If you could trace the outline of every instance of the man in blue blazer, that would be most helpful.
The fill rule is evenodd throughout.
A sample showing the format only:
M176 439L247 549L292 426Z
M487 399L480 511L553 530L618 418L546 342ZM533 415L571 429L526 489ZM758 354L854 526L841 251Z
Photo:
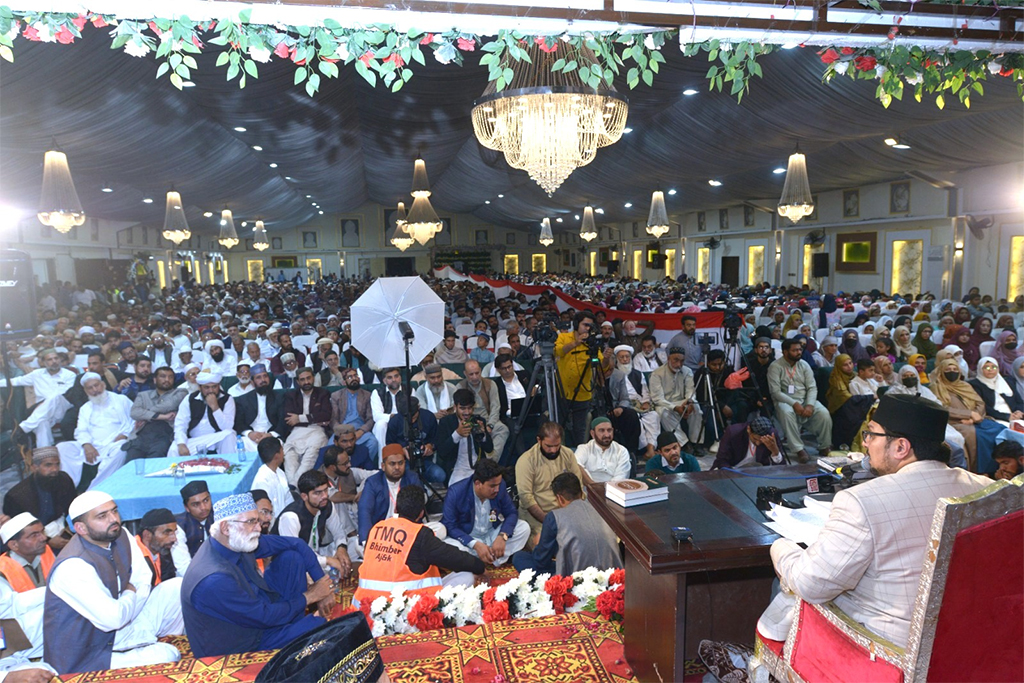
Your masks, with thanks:
M407 469L407 453L400 444L389 444L382 450L383 468L365 480L358 504L358 527L360 544L364 544L372 527L377 523L394 515L398 490L407 485L422 485L416 473Z
M531 527L520 518L503 480L503 469L494 461L485 457L477 461L471 477L452 484L448 489L443 509L442 524L446 527L448 538L446 542L468 553L475 554L484 562L499 566L524 547L529 537Z

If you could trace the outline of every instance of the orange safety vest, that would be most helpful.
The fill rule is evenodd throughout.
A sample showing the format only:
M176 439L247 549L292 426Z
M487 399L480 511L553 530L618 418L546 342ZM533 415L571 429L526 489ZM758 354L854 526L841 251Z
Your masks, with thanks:
M378 597L390 595L393 591L401 590L409 594L433 594L442 587L439 569L432 565L422 574L412 573L407 564L408 556L414 541L423 525L400 517L380 521L370 530L364 550L363 562L359 569L359 584L353 598L361 603L371 602Z
M8 553L3 553L0 557L0 573L8 582L14 591L21 593L33 590L37 587L25 568ZM44 581L48 578L56 558L51 548L47 544L41 556L41 567Z
M151 563L154 574L152 585L153 588L161 582L161 560L159 555L153 556L151 552L142 540L140 535L136 535L135 538L138 546L141 550L145 558Z

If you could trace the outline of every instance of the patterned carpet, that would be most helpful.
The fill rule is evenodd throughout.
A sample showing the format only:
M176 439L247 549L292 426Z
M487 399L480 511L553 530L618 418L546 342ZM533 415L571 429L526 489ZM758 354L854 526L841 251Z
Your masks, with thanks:
M628 683L636 680L624 658L622 637L615 626L592 612L445 629L419 634L383 637L376 640L391 680L404 683L535 683ZM251 681L275 652L268 651L199 659L193 659L186 637L178 636L162 639L175 645L182 653L181 661L171 664L65 676L59 679L65 683L241 683ZM515 577L515 569L490 568L485 577L489 584L498 585ZM350 579L340 586L337 597L340 606L349 607L356 581ZM700 681L706 670L699 662L687 662L686 683Z

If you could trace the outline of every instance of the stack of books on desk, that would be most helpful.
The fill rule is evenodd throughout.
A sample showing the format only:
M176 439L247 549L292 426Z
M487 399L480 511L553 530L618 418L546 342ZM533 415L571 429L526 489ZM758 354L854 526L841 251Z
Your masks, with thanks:
M654 479L645 478L641 480L635 479L627 479L607 482L605 490L606 499L624 507L629 507L668 500L668 486Z

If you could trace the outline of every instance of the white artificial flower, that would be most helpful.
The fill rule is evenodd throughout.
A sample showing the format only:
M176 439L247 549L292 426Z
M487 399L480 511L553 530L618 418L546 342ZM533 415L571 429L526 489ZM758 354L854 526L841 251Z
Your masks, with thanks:
M388 604L388 598L384 596L380 596L373 600L371 604L371 615L378 614L382 612L387 608Z
M877 78L881 79L885 74L888 70L885 66L881 65L877 65L875 69L876 77Z
M991 75L998 75L1002 68L1001 64L994 60L987 63L987 68Z
M382 636L387 635L385 625L382 620L376 619L371 630L371 635L376 638Z
M165 43L173 38L173 34L171 30L160 32L159 37L161 43Z
M272 54L271 50L265 47L249 46L248 53L252 60L263 63L269 62Z
M38 40L41 42L56 42L56 38L52 33L47 25L43 23L37 23L34 27L37 32Z
M20 23L16 22L12 22L11 29L4 35L7 39L12 41L17 38L20 30Z
M347 40L341 40L332 58L344 61L348 59L350 54L347 48Z
M837 73L842 74L846 73L850 64L850 61L836 61L833 65Z
M655 44L652 34L647 34L644 39L644 46L649 50L654 50L658 49Z
M150 48L144 43L131 40L124 45L124 52L129 55L135 57L145 57L150 52Z
M727 42L721 42L719 48L719 52L727 52L731 51L732 47L731 43Z
M919 84L923 81L923 77L921 73L916 73L913 75L905 78L907 85L915 85Z

